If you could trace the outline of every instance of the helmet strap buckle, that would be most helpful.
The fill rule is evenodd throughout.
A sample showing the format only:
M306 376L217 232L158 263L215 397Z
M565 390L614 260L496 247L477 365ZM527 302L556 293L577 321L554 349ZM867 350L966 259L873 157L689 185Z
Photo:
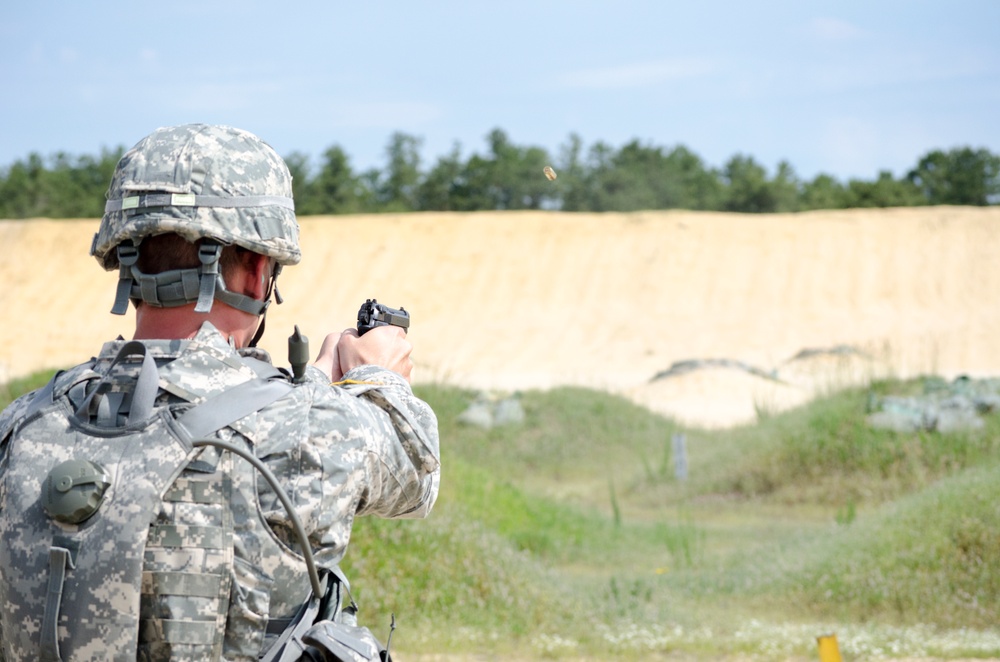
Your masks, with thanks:
M221 244L213 241L205 240L199 246L198 254L201 264L199 271L199 294L197 304L194 311L200 313L206 313L210 311L215 297L216 280L219 274L219 261L222 250Z
M119 262L120 272L115 301L111 313L118 315L124 315L128 309L129 296L134 282L132 269L139 259L139 254L138 250L131 241L125 241L118 245L116 250Z

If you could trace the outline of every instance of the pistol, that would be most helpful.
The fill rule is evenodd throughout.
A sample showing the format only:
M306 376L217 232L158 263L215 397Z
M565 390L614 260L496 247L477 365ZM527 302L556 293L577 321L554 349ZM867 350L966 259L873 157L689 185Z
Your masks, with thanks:
M379 303L374 299L368 299L359 309L357 321L357 328L360 336L378 326L386 326L390 325L399 327L407 331L410 324L410 317L408 312L402 307L395 309Z

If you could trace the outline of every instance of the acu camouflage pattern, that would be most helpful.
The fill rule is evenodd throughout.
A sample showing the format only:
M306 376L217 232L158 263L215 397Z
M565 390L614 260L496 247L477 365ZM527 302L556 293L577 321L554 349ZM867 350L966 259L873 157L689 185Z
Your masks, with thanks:
M181 470L192 446L166 434L154 421L144 421L144 427L116 433L89 431L74 421L74 411L64 399L45 408L12 437L7 448L0 527L0 601L3 605L2 624L4 658L9 660L58 659L59 647L72 653L72 659L126 659L125 651L135 651L139 616L139 593L131 578L141 577L143 563L142 548L150 522L156 517L157 498ZM81 459L81 454L100 463L113 479L98 513L78 525L60 524L48 518L42 504L43 483L52 468L65 461ZM57 616L59 603L51 603L48 593L60 594L63 606L58 639L44 636L53 632L44 619ZM99 575L103 580L100 586L91 585L88 578ZM65 583L57 580L65 572Z
M111 201L146 193L172 193L237 198L249 196L277 196L292 199L292 178L285 163L272 148L252 133L225 126L192 124L157 129L123 155L116 168L107 195ZM145 237L174 232L192 242L209 237L275 258L282 266L300 262L299 231L294 210L276 204L261 207L167 206L111 211L106 211L90 252L106 270L118 269L117 246L128 239L138 246Z
M105 563L110 578L91 596L72 594L74 569L69 569L59 621L59 643L68 659L134 659L137 651L105 637L94 618L82 618L73 605L101 600L120 608L115 617L134 619L142 659L256 659L274 640L264 633L269 620L290 618L309 595L309 582L289 520L276 495L247 462L208 446L183 456L183 473L171 483L152 513L142 511L140 504L120 504L110 493L101 509L104 517L132 515L149 535L125 545L111 537L87 541L96 563ZM396 517L425 517L438 496L439 444L435 414L413 394L403 377L372 365L350 371L351 386L331 388L320 370L310 367L306 382L289 390L286 396L217 432L217 438L245 446L268 465L292 500L306 530L318 565L336 573L349 541L354 516L362 514ZM111 441L90 436L81 439L81 451L45 450L51 437L70 436L67 416L84 390L80 386L106 372L124 341L106 344L96 362L63 373L55 380L55 410L26 421L24 417L30 395L18 400L0 416L0 469L3 473L0 513L2 548L16 565L0 565L0 597L4 602L0 639L7 660L36 659L40 625L38 610L48 577L48 553L58 526L41 513L37 502L42 483L50 468L71 454L98 461L96 448ZM192 341L144 341L159 368L158 417L256 378L255 369L207 323ZM113 392L127 392L134 384L138 366L119 364L110 376ZM141 592L129 589L122 567L139 553L142 557ZM124 458L116 468L115 486L128 465L141 464L147 472L167 450L143 453L143 463ZM355 637L366 628L356 628L345 611L344 625ZM262 350L247 350L255 359L269 359ZM132 436L145 451L150 437ZM338 624L324 624L335 638ZM160 438L167 426L152 425Z

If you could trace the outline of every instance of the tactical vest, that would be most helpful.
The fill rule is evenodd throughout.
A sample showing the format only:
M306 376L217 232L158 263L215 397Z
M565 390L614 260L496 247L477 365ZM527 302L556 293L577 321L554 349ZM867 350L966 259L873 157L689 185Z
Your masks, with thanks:
M280 542L261 515L256 479L267 468L254 458L250 441L229 427L287 394L294 387L269 363L251 366L261 375L213 396L197 406L154 404L159 391L156 364L140 342L126 343L106 372L76 371L69 380L58 375L37 394L6 440L0 498L0 660L258 660L268 633L279 637L266 659L297 659L309 642L331 650L346 643L345 659L378 658L365 629L343 625L339 591L347 586L339 572L317 572L307 552L305 559ZM137 377L122 383L113 378L115 366L129 357L142 357ZM270 621L276 596L284 605L301 605L297 619ZM301 580L274 587L274 570ZM307 543L292 509L289 513L306 550ZM323 632L332 627L336 635L324 643ZM287 497L274 485L287 508Z

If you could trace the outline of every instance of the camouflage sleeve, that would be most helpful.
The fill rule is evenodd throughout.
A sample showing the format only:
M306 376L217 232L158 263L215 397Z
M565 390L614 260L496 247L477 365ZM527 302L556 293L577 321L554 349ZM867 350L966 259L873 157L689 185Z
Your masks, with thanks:
M341 386L311 380L294 390L293 397L281 400L262 412L261 438L256 450L292 496L297 512L312 540L319 564L338 563L350 537L354 516L367 514L390 518L427 516L437 497L440 467L437 419L428 405L414 396L408 382L396 373L372 366L362 366L349 372ZM258 484L264 516L273 525L288 530L287 516L268 488Z
M350 371L344 376L345 390L380 409L391 423L393 431L384 444L370 459L369 474L373 479L366 499L360 504L358 514L374 514L382 517L407 518L427 517L437 497L440 473L440 452L437 420L432 408L414 395L408 382L397 373L374 366L361 366Z

